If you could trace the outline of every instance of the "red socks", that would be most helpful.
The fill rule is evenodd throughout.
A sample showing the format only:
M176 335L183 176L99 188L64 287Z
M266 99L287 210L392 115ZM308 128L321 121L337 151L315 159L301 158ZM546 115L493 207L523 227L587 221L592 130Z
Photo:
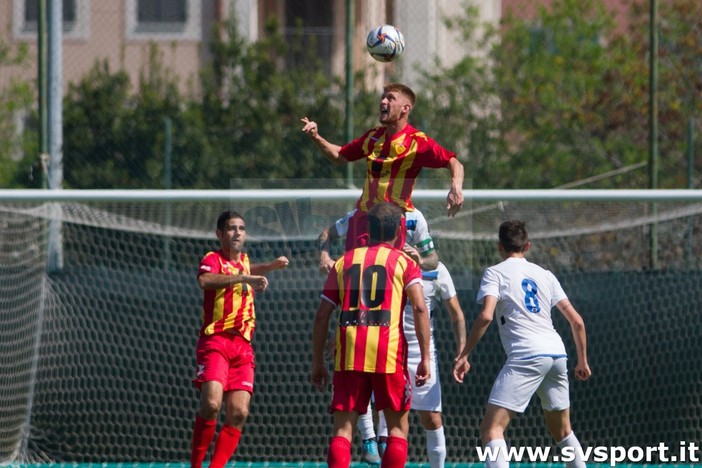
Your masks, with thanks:
M191 468L201 468L209 447L215 435L217 420L206 420L196 415L194 426L191 451ZM209 466L212 468L220 468L224 467L231 457L236 449L241 435L241 431L233 426L223 425L218 436L215 444L213 456Z
M396 436L392 436L387 438L387 446L381 462L382 468L404 468L407 458L408 444L407 440Z
M232 456L238 445L241 435L241 431L233 426L223 425L217 438L215 443L213 456L209 466L209 468L223 468Z
M329 468L347 468L350 466L351 456L351 442L345 438L337 436L332 438L329 446L327 462Z
M214 437L216 428L217 420L206 420L198 416L196 416L193 429L191 452L191 468L201 468L208 449Z

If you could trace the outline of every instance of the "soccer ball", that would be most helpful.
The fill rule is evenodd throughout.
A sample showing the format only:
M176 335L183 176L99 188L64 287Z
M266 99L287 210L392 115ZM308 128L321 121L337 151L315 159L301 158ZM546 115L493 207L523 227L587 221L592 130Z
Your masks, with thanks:
M400 30L389 24L386 24L375 28L370 31L367 37L367 41L366 45L369 53L375 60L382 62L390 62L395 60L401 56L405 47L404 37Z

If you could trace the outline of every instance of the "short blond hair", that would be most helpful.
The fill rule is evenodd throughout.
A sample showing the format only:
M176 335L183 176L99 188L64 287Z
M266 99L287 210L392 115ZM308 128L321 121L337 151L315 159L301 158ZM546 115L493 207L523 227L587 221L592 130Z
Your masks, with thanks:
M411 105L414 106L416 100L416 96L413 90L408 86L401 83L389 83L384 86L383 91L384 93L391 92L397 92L401 93L407 97L410 101Z

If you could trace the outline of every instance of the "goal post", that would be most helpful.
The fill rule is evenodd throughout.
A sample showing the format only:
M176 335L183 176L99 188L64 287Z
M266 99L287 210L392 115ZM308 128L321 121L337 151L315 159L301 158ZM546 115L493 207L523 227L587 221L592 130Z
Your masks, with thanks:
M324 278L318 270L316 239L322 229L354 207L359 190L259 190L206 191L92 190L0 190L0 367L0 462L178 462L187 460L197 393L191 385L202 298L195 279L199 258L217 246L214 232L217 215L226 208L240 212L247 223L247 249L253 261L268 261L281 254L290 257L290 267L269 274L270 289L257 296L258 327L253 341L257 359L256 385L251 414L235 457L238 462L323 462L331 423L327 412L329 393L318 393L308 382L311 325ZM528 258L554 271L587 324L593 380L571 384L573 426L583 445L644 446L702 439L702 370L698 364L702 345L702 190L465 190L465 205L455 218L446 217L446 190L415 190L413 200L427 219L440 256L452 275L469 325L479 311L475 298L483 268L500 261L496 247L497 228L502 221L517 218L526 221L533 245ZM449 378L454 347L449 316L442 307L434 315L449 463L477 462L478 424L494 377L504 358L495 329L490 330L472 358L473 369L462 386ZM513 445L550 446L537 399L513 424L508 435ZM61 223L63 267L58 271L48 271L50 221ZM424 436L415 417L411 421L409 461L425 462ZM574 367L575 355L567 324L557 316L555 325L563 337ZM656 225L659 269L650 269L649 235ZM331 253L339 255L343 246L338 243Z

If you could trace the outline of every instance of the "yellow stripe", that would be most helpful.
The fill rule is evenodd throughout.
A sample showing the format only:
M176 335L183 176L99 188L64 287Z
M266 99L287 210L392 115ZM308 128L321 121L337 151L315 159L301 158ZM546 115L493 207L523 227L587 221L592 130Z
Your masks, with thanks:
M343 282L344 264L345 257L335 263L336 275L336 283L340 289L339 304L338 308L340 313L343 303L343 295L346 293L343 289ZM340 366L341 364L341 355L340 351L341 347L341 337L339 331L339 327L337 323L337 333L335 333L335 355L334 370L341 370Z
M345 351L346 367L348 369L353 369L355 365L355 345L357 337L358 327L354 326L346 327L346 347ZM368 249L367 247L363 247L354 250L354 254L352 264L359 264L363 267L364 260ZM360 288L360 285L350 285L351 288ZM344 290L344 296L349 292Z
M401 318L402 307L400 302L402 297L404 284L402 280L403 274L407 267L406 257L400 256L397 261L397 265L394 271L396 277L392 284L393 289L392 298L393 312L400 312L392 314L390 339L388 345L388 352L386 362L386 369L394 369L397 364L397 354L400 348L400 328L403 326ZM399 276L399 282L397 279Z
M376 202L385 201L384 197L387 190L388 182L389 177L379 178L379 181L377 194L373 200L369 200L370 196L370 182L374 179L370 175L373 163L381 154L383 145L387 137L386 132L379 138L373 142L370 137L378 132L372 132L364 143L363 149L366 156L367 176L365 179L364 188L361 195L360 204L362 210L367 211L366 205L371 201L375 204Z
M367 341L364 365L364 371L373 372L376 370L378 355L378 350L377 346L380 336L380 327L367 327L368 329ZM375 261L375 265L386 265L390 249L382 247L378 250L378 254ZM379 293L376 288L377 284L377 274L374 274L372 279L371 290L375 293ZM375 309L380 309L384 306L382 304Z
M407 150L406 155L402 160L400 169L395 176L396 181L401 183L394 185L391 195L392 199L400 206L406 209L406 204L402 198L402 191L407 177L406 173L411 168L417 153L417 142L412 138L410 148ZM398 137L398 140L393 142L391 146L393 153L395 150L395 143L400 144L402 139Z

